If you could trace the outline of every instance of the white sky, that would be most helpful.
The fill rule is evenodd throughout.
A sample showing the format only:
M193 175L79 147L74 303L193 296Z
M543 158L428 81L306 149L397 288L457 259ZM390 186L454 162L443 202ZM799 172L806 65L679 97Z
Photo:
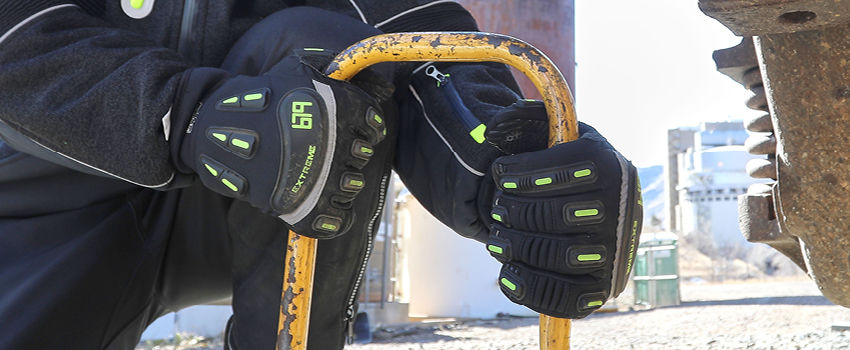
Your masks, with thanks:
M711 55L714 50L730 47L739 43L740 39L718 22L706 16L698 9L697 0L654 0L649 2L629 0L600 1L596 0L576 0L576 95L578 119L594 126L622 153L639 167L665 164L666 160L666 130L682 126L695 126L704 121L746 120L762 114L747 108L744 102L752 95L740 85L717 71Z

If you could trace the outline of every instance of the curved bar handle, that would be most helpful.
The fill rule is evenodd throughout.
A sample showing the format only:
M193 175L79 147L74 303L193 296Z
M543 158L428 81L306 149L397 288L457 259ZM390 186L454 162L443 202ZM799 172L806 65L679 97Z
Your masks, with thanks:
M444 62L499 62L515 67L526 75L535 85L543 98L550 123L549 147L578 139L578 127L572 94L562 74L548 57L528 43L506 35L475 32L422 32L385 34L365 39L351 46L338 55L324 72L327 76L339 80L348 81L363 69L381 62L437 61ZM283 290L277 349L306 349L316 248L314 240L290 231L289 249ZM540 350L569 350L570 320L555 318L540 314Z
M366 67L383 62L421 61L460 62L481 62L485 61L505 63L516 68L528 76L543 97L550 123L549 146L578 139L577 121L572 95L567 83L560 71L547 56L531 45L521 40L506 35L475 32L421 32L419 33L404 33L384 34L365 39L351 46L338 55L324 72L328 76L335 79L347 81Z
M324 72L328 76L335 79L348 81L360 71L374 64L384 62L428 61L451 62L479 62L486 61L503 63L514 67L526 75L534 84L540 93L546 106L550 126L549 147L574 140L579 136L574 102L569 86L557 66L543 53L531 45L519 39L505 35L475 32L420 32L418 33L397 33L380 35L365 39L351 46L338 55ZM540 350L569 350L570 320L555 318L540 314Z

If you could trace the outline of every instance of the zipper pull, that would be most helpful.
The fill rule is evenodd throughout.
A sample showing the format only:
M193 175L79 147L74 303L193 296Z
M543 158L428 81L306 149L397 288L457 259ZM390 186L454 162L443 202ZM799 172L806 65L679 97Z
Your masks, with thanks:
M425 69L425 74L437 80L437 86L439 87L447 82L449 75L446 75L441 72L435 67L432 64Z
M449 81L449 74L444 74L431 64L425 68L425 74L437 80L437 88L444 87L439 91L442 91L454 114L465 128L474 141L480 144L486 140L485 136L486 126L472 114L472 112L464 105L460 96L453 83Z
M346 322L346 334L345 336L347 345L350 345L354 343L355 337L354 328L353 330L355 319L354 310L353 306L349 306L344 322Z

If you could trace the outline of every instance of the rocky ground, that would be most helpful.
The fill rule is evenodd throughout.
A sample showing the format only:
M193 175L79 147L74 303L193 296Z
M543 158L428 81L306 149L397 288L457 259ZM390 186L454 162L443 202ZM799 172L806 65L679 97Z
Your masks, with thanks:
M619 302L620 312L596 313L585 319L572 322L571 349L578 350L642 349L761 349L850 350L850 331L831 330L833 325L850 324L850 309L833 305L820 295L812 282L804 280L780 281L741 282L718 284L682 284L681 295L683 303L679 306L665 307L648 310L636 310L628 305L628 293ZM349 345L345 350L482 350L486 349L525 350L538 350L538 318L507 318L490 320L442 320L438 322L412 324L381 329L374 334L373 343ZM176 340L140 344L139 349L204 349L221 350L221 340L184 336Z
M651 310L618 312L595 314L585 319L573 322L571 348L577 350L604 349L843 349L850 350L850 331L832 331L831 325L850 321L850 310L831 304L819 294L811 281L794 282L744 283L709 285L682 285L682 306L658 308ZM489 320L397 331L409 334L394 337L387 333L377 333L375 341L370 344L356 344L345 348L353 350L423 349L456 350L491 349L538 349L538 319L526 319Z

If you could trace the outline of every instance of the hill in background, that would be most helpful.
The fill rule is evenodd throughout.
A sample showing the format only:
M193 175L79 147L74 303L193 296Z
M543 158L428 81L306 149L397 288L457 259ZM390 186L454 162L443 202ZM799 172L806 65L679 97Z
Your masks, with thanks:
M660 231L666 224L667 220L665 210L664 186L665 182L664 175L663 166L658 165L649 167L638 168L638 174L640 179L643 198L644 210L644 226L645 230Z

